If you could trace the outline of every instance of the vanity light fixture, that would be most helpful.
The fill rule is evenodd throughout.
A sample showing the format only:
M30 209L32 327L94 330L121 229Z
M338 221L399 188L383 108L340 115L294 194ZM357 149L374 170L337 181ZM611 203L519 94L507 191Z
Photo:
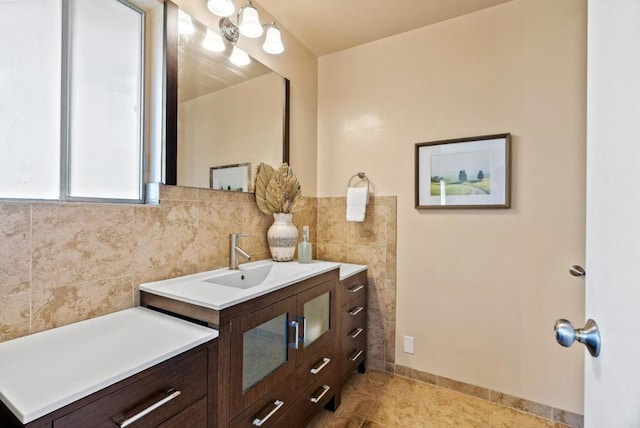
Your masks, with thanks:
M208 0L207 7L211 13L221 17L227 17L232 15L235 10L235 8L231 0Z
M191 18L188 14L181 10L179 10L178 29L179 34L186 35L190 35L195 32L195 28Z
M247 53L242 50L236 46L234 46L231 54L229 58L230 61L234 64L240 66L245 66L249 64L250 62L250 58Z
M274 21L273 23L267 24L267 29L264 43L262 47L264 51L270 54L279 54L284 51L284 47L281 38L281 34Z
M246 5L241 8L238 15L238 24L241 36L242 35L249 38L259 38L263 33L262 25L259 20L258 12L251 2L250 0Z
M222 37L235 47L240 35L250 38L259 38L264 32L263 28L266 27L266 35L262 50L270 54L281 54L284 50L284 46L282 42L280 31L274 22L264 25L260 23L258 11L250 0L243 6L238 11L235 22L232 19L234 8L231 0L208 0L207 7L214 14L221 17L219 24Z
M225 45L223 40L219 33L213 31L207 28L205 38L202 43L202 46L206 49L213 52L223 52L225 49Z

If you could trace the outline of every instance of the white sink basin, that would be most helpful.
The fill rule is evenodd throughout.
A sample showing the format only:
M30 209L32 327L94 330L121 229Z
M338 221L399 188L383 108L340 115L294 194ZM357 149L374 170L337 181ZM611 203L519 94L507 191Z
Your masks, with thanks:
M266 264L268 265L254 266L246 268L241 268L237 270L230 270L226 272L204 280L206 282L212 284L243 289L247 289L262 284L272 270L274 264Z
M226 268L148 283L140 284L140 290L153 294L217 310L226 308L323 273L339 268L339 263L323 261L316 261L306 264L301 264L297 262L277 262L270 260L260 261L242 264L238 270L230 270Z

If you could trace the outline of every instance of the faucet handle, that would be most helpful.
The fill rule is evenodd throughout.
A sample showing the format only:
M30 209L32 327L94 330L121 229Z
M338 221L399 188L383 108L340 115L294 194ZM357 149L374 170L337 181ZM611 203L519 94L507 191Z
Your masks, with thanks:
M251 234L233 233L232 232L229 236L230 238L235 237L235 238L248 237L252 236Z

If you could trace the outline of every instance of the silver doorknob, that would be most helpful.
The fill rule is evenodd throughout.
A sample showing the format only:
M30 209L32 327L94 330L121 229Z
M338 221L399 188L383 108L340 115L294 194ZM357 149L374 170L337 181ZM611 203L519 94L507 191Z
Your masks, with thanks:
M583 267L582 267L578 265L574 265L570 267L569 272L572 276L578 277L582 277L586 275L586 272Z
M576 340L581 343L585 344L587 349L593 357L598 357L601 349L601 339L597 323L591 319L587 321L583 329L574 329L574 328L571 322L565 319L560 319L555 322L554 330L556 335L556 339L559 344L565 347L570 347Z

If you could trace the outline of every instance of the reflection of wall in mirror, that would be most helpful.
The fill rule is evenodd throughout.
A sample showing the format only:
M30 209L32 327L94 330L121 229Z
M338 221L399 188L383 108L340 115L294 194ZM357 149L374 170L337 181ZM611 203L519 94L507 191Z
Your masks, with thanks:
M182 186L201 187L209 187L209 168L214 165L250 163L256 167L261 161L278 166L282 160L283 124L282 119L284 90L282 77L273 72L180 104L178 110L178 184ZM255 176L254 170L250 176Z

